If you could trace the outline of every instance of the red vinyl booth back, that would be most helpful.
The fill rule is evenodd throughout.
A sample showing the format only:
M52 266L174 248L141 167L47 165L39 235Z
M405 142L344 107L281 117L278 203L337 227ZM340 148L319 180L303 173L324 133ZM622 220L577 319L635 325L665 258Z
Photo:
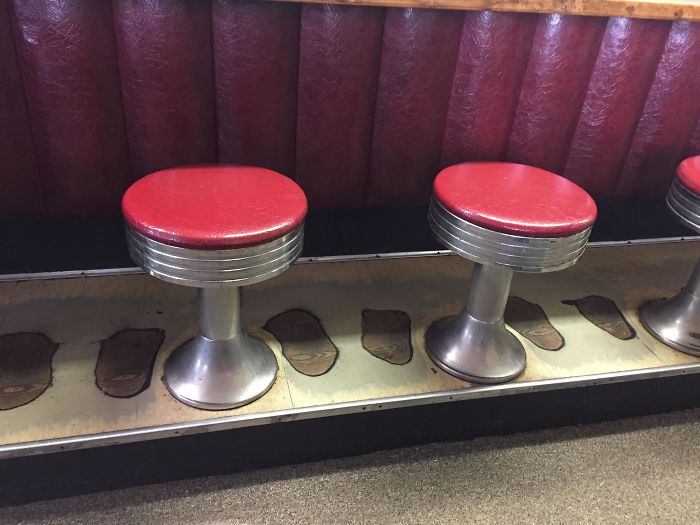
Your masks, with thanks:
M421 205L427 203L434 174L443 166L461 161L506 159L548 169L574 180L596 196L660 196L666 192L677 163L685 156L700 153L700 24L633 19L291 4L233 0L0 0L0 215L58 216L118 214L120 195L130 183L151 171L176 165L219 162L253 164L277 170L299 181L314 208Z

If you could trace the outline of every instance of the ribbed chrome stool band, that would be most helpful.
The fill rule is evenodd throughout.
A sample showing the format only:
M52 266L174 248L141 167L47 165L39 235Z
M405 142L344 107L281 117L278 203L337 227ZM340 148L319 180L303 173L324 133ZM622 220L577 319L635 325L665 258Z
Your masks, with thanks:
M505 234L484 228L464 220L454 215L433 198L429 207L428 222L438 240L457 254L482 264L504 266L518 272L544 272L560 270L574 265L584 252L591 230L590 228L571 236L539 238Z
M689 190L681 183L676 178L672 183L667 196L666 201L669 208L678 218L684 224L700 234L700 197Z
M127 226L126 230L129 252L135 262L154 277L177 284L202 288L207 287L240 286L251 284L271 278L287 269L301 253L303 242L303 224L295 230L284 236L264 244L244 248L221 250L205 250L176 247L152 240Z

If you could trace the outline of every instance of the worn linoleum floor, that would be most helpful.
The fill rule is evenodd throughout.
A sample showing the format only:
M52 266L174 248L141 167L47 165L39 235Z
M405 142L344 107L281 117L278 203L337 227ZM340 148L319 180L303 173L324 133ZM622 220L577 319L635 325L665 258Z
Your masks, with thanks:
M698 523L700 519L700 409L599 424L571 427L386 451L369 455L228 475L174 482L44 502L19 507L0 509L0 523L75 523L104 524L131 523L380 523Z

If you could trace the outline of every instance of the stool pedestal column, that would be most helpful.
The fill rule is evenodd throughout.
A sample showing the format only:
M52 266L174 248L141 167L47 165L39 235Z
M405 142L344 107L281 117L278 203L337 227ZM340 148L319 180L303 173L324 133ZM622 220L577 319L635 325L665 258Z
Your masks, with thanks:
M505 328L504 313L514 272L538 273L562 270L575 264L584 251L596 214L595 202L587 193L571 182L555 174L536 168L519 164L494 162L483 163L475 162L450 166L441 171L434 180L433 194L428 213L428 222L437 240L453 252L475 263L466 305L460 314L452 318L435 322L427 331L425 340L427 352L437 365L451 375L477 383L503 383L523 373L526 363L525 349L518 339Z
M191 406L208 409L229 409L244 405L262 396L274 383L277 371L277 363L273 352L265 343L249 336L242 331L240 323L241 287L199 288L199 332L196 337L185 343L172 353L165 365L165 383L172 395L180 401Z
M465 380L481 383L500 383L516 377L522 373L526 364L526 356L523 344L505 328L504 314L513 275L513 271L507 268L498 266L488 266L477 263L473 272L466 304L461 313L454 317L438 321L431 326L426 334L426 350L438 366L447 372Z
M645 327L659 339L670 346L685 353L696 356L700 356L700 308L700 260L696 265L688 283L679 293L670 299L653 301L642 306L640 313L640 318Z

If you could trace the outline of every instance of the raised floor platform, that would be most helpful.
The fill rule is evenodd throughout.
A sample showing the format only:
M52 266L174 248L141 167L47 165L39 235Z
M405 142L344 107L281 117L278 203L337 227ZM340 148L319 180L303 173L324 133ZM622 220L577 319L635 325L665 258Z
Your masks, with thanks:
M11 457L289 422L330 416L576 388L700 373L700 359L676 351L655 340L640 324L636 310L645 301L674 294L684 283L700 253L700 241L592 245L576 267L552 274L516 276L506 319L526 347L528 362L525 374L508 384L495 386L472 385L441 372L424 353L425 328L436 319L456 313L463 301L471 264L458 257L441 254L418 254L414 256L312 260L302 261L281 277L245 289L244 321L251 334L266 341L276 353L280 368L278 379L268 395L240 409L212 412L186 407L171 397L161 380L163 363L172 350L195 334L195 290L170 285L140 273L134 274L0 282L0 343L4 356L37 355L2 379L0 422L0 457Z

